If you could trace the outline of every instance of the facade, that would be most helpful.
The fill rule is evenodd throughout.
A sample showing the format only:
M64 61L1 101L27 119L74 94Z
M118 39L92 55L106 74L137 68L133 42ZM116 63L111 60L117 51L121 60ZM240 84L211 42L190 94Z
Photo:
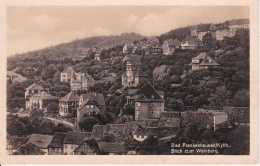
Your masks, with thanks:
M192 58L192 62L188 65L192 67L191 68L192 71L202 69L208 69L208 67L215 67L220 65L214 61L210 56L205 53L201 53L196 57Z
M234 37L236 34L236 29L226 28L222 29L220 29L216 30L216 40L220 41L224 39L224 37Z
M130 87L135 87L143 83L147 82L148 78L148 76L144 73L142 71L142 64L140 58L139 59L138 55L127 55L126 60L127 64L126 65L126 74L123 74L122 77L122 86L123 88Z
M64 97L59 100L59 115L62 116L67 116L69 115L76 116L77 110L77 108L79 104L79 97L75 92L71 92Z
M87 140L83 141L83 142L79 147L74 150L74 155L98 155L100 152L98 144L96 140L94 139L89 139L91 140Z
M77 110L77 122L80 122L84 116L88 116L93 115L100 113L104 113L106 109L106 107L104 97L102 93L90 92L86 93L81 94L79 101L79 106Z
M71 91L75 91L84 90L82 91L86 90L87 91L89 87L90 87L94 86L95 82L95 81L92 77L88 75L89 76L83 76L80 78L76 80L71 81Z
M199 37L187 35L181 42L181 48L184 49L192 49L190 50L196 49L199 45L201 44L198 44L202 42L197 38Z
M214 37L216 35L214 34L217 28L214 24L200 24L199 26L198 24L197 31L197 36L200 41L204 40L203 39L203 36L207 34L207 33L211 33Z
M63 151L64 155L74 155L74 150L80 146L84 140L90 139L91 135L91 133L87 132L75 132L69 131L66 136L63 142Z
M66 69L61 72L61 82L70 82L71 80L75 80L76 72L71 68L73 67L67 67Z
M63 142L67 134L66 133L62 133L56 132L53 137L50 143L47 148L48 148L48 155L63 155Z
M127 102L128 104L132 104L133 102L135 109L135 120L157 119L160 118L161 112L164 112L164 101L165 103L164 96L164 92L160 91L156 91L150 83L148 83L145 85L140 89L136 90L132 90L133 92L131 95L127 96Z
M36 134L32 134L29 139L27 143L28 145L28 143L32 143L33 144L39 148L43 151L45 155L48 155L48 146L50 143L53 137L54 136L48 135Z
M178 39L176 39L173 41L172 39L169 39L165 40L162 47L163 51L163 54L167 55L171 55L174 51L176 48L180 48L181 43L180 42Z
M33 83L35 84L33 84L26 89L25 95L26 105L26 109L31 111L32 110L36 108L40 108L40 106L39 102L41 97L43 97L43 94L46 94L44 93L43 92L43 87L39 84Z

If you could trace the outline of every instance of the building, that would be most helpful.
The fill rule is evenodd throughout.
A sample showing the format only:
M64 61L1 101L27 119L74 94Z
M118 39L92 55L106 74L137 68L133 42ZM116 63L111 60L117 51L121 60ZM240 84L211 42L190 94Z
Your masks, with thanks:
M45 155L48 155L48 146L52 140L53 136L49 135L36 134L32 134L31 136L30 134L30 137L27 143L28 145L28 143L32 143L33 144L39 148L43 151Z
M75 92L71 92L64 97L59 100L59 115L62 116L76 116L77 110L77 108L79 104L79 97Z
M73 67L68 66L70 67L68 67L64 70L61 72L61 82L71 82L71 80L75 80L76 78L75 79L76 75L76 72L71 68Z
M13 153L17 152L20 146L27 143L29 139L28 137L17 137L9 136L9 138L7 138L6 148L7 152L8 155L12 155Z
M98 142L99 149L101 154L104 155L126 155L127 153L125 143L120 143L104 142Z
M26 109L31 111L32 110L36 108L40 108L39 101L40 99L43 95L43 89L42 85L34 83L35 84L33 84L26 89L25 95L26 105Z
M162 47L158 46L151 46L147 48L149 49L149 55L155 56L156 55L160 55L164 52L163 51Z
M216 40L220 41L224 39L224 37L234 37L236 34L236 29L226 28L219 28L216 30L216 34L215 37L216 35Z
M83 142L85 140L86 140L90 139L91 135L91 132L77 132L69 131L66 136L63 142L63 149L64 155L74 155L74 150L80 146Z
M201 53L196 57L192 58L192 62L188 65L192 67L191 68L192 71L202 69L208 69L210 67L216 67L220 65L214 61L210 56L205 53Z
M172 39L169 39L165 40L162 47L163 51L163 54L167 55L171 55L174 51L176 48L180 48L181 44L179 40L177 39L176 39L173 41Z
M126 74L123 74L122 77L122 86L123 88L130 87L135 87L148 81L148 76L144 73L142 71L142 64L140 59L138 55L127 55L125 59L127 63L126 64Z
M203 41L203 35L204 37L207 33L211 33L213 37L214 35L215 37L215 32L217 29L217 27L213 24L200 24L199 26L198 24L197 31L197 36L200 41Z
M249 29L250 27L250 23L249 19L233 19L235 20L230 20L225 22L226 25L231 29Z
M91 140L87 140L83 141L83 142L79 147L74 150L74 155L96 155L100 154L100 152L98 144L96 140L94 139L89 139Z
M197 47L201 46L202 41L197 38L199 37L188 35L181 41L181 49L189 49L193 50L199 48Z
M49 145L47 146L48 150L48 155L63 155L63 142L67 134L68 133L62 133L56 132L53 137Z
M164 96L164 92L162 91L156 91L153 86L149 83L148 83L141 88L137 90L130 90L132 94L128 94L127 99L127 104L132 104L133 102L135 109L135 120L155 119L161 118L160 117L161 112L164 112L164 101L165 103Z
M81 90L82 91L86 90L87 91L89 87L91 87L95 85L95 80L89 75L85 73L83 77L82 75L79 79L78 76L76 80L72 80L70 86L71 84L71 91L77 91ZM79 75L81 74L76 74Z
M126 42L123 46L123 54L130 54L134 52L134 44L126 44Z
M84 116L88 116L93 115L100 113L104 113L106 110L106 106L104 97L102 93L90 92L85 93L81 94L79 101L79 106L77 110L77 122L80 122Z
M12 82L13 83L19 82L19 83L23 82L27 80L28 79L24 77L19 74L18 74L13 71L7 71L7 77L6 75L7 80Z

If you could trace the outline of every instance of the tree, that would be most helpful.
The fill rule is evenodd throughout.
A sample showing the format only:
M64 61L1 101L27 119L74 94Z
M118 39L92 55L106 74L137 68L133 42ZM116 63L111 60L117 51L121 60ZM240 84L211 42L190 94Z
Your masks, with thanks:
M126 115L130 115L135 116L135 108L133 106L127 105L125 109L125 113Z
M183 135L184 139L185 137L186 143L191 143L196 142L199 138L200 134L198 130L196 125L192 123L190 123L185 127Z
M88 132L91 132L94 126L95 125L99 122L97 118L93 117L85 117L87 118L83 118L79 123L79 128L80 126L81 130L84 130Z
M47 107L47 112L52 114L57 115L59 112L59 104L55 103L56 102L52 102L48 104Z

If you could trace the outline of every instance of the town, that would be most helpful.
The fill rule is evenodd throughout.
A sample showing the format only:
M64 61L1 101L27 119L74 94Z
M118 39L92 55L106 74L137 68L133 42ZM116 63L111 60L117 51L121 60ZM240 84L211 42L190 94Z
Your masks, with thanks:
M249 92L249 29L250 25L248 19L241 19L237 20L230 20L220 24L201 24L179 29L157 37L148 37L128 42L108 48L95 46L91 47L80 45L84 41L75 41L75 56L62 59L63 54L62 47L65 51L71 46L63 45L21 55L8 60L7 83L7 154L12 155L147 155L151 154L164 155L171 155L171 144L212 143L232 144L233 146L219 149L220 154L248 154L249 128L250 123ZM241 151L236 149L236 138L240 136L243 132ZM50 58L52 54L57 55L55 59ZM216 149L211 149L214 153Z

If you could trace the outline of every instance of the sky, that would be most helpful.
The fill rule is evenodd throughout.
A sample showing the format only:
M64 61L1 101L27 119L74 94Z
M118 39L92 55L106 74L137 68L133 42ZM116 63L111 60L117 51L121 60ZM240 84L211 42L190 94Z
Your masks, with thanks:
M44 6L36 6L32 7L26 6L8 6L7 10L7 55L9 56L20 53L24 53L42 48L72 41L76 39L81 39L94 36L111 35L119 35L128 32L134 32L146 36L156 36L177 28L203 23L220 23L227 20L243 18L249 18L249 7L228 6L210 7L194 6L190 7L186 6Z

